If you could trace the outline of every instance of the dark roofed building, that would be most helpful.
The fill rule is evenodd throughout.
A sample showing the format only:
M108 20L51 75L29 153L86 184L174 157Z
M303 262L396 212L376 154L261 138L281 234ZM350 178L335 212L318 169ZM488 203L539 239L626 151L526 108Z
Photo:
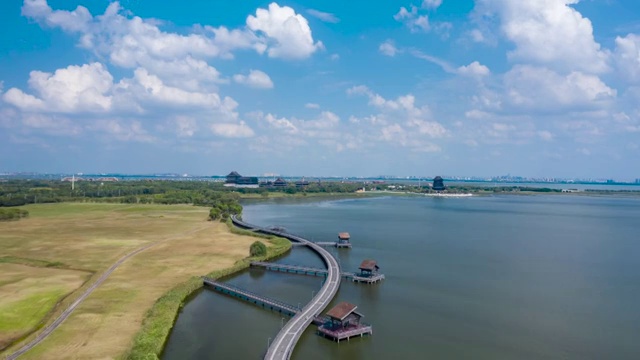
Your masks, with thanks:
M338 234L338 240L335 244L336 247L341 248L351 248L350 238L350 234L347 232L342 232Z
M372 327L369 325L361 323L361 318L364 316L356 311L357 307L356 305L346 302L341 302L330 310L327 314L327 320L323 325L318 328L319 333L325 336L338 341L355 336L362 336L365 334L372 334Z
M238 173L239 172L233 171L227 175L226 178L226 183L235 184L238 182L238 178L239 180L242 176Z
M359 267L360 271L361 271L360 276L366 277L370 277L378 272L379 268L376 261L369 259L365 259L367 260L363 260Z
M378 272L380 268L375 260L367 259L362 261L359 267L360 273L354 273L351 278L353 282L361 282L371 284L376 283L384 279L386 277Z
M445 189L444 183L442 177L438 176L436 176L433 181L433 184L432 189L436 191L444 191Z
M226 176L225 186L246 187L258 187L258 182L259 182L257 177L247 177L241 176L237 171L233 171Z
M287 182L283 179L282 178L278 178L273 182L273 186L276 187L285 187L287 186Z
M330 310L327 314L332 320L336 321L341 322L345 325L347 325L350 317L350 315L357 315L352 318L359 320L363 316L355 311L358 307L353 304L346 302L341 302Z

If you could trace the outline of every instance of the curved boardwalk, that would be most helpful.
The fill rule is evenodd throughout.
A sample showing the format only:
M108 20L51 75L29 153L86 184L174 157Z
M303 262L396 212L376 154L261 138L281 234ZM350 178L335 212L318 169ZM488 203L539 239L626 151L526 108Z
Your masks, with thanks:
M296 344L303 332L314 319L318 315L326 308L336 294L340 285L341 278L341 274L337 260L332 255L332 254L320 246L299 236L280 231L272 230L255 226L239 220L233 216L232 221L238 226L267 234L276 235L307 246L318 254L326 264L328 273L327 277L322 287L314 298L283 327L271 344L264 358L266 360L272 360L289 359Z

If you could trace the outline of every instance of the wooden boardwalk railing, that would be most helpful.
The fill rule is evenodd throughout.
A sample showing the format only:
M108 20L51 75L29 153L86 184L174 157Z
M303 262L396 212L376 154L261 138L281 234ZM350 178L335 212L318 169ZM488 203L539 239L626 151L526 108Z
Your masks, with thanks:
M255 304L264 308L267 308L293 317L301 310L296 307L280 301L263 296L229 284L221 283L205 277L203 280L204 284L209 286L217 291Z
M289 359L297 342L304 331L330 303L336 294L339 288L341 280L341 276L339 264L332 254L320 246L300 236L295 235L282 231L262 228L246 223L235 216L232 216L233 223L241 227L248 229L252 229L265 234L274 235L286 238L294 242L305 244L313 251L317 253L322 259L327 267L327 277L322 287L313 299L283 327L269 347L265 356L265 360L274 360Z

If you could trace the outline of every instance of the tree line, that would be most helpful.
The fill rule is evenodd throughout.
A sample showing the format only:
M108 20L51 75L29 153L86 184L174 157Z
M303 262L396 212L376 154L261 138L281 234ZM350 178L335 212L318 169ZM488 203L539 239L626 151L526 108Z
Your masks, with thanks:
M54 180L8 180L0 183L0 207L22 206L28 204L83 201L126 203L183 204L191 204L203 206L212 206L220 200L220 194L259 194L266 197L271 192L283 192L288 194L309 193L353 193L363 184L336 182L313 182L306 186L299 187L292 183L285 187L259 188L241 188L225 187L222 182L202 181L140 180L109 182L76 181L74 190L71 189L71 183Z

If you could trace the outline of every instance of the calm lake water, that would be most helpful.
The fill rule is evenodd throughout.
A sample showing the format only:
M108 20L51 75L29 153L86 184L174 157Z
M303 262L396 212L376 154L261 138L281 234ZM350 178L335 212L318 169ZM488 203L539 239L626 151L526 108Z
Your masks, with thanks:
M344 271L354 271L364 258L376 259L387 279L375 286L343 282L334 304L344 300L354 303L374 329L374 335L338 344L315 335L312 325L303 336L293 355L293 359L455 359L640 359L640 198L566 196L506 196L462 198L392 197L328 201L281 200L245 206L243 218L248 222L264 226L279 225L316 241L332 241L341 230L350 232L354 248L350 250L334 250ZM286 318L241 301L204 289L184 306L170 337L162 359L260 359ZM321 278L251 269L226 281L294 305L309 301L322 284ZM322 266L320 259L305 248L296 248L278 262Z

